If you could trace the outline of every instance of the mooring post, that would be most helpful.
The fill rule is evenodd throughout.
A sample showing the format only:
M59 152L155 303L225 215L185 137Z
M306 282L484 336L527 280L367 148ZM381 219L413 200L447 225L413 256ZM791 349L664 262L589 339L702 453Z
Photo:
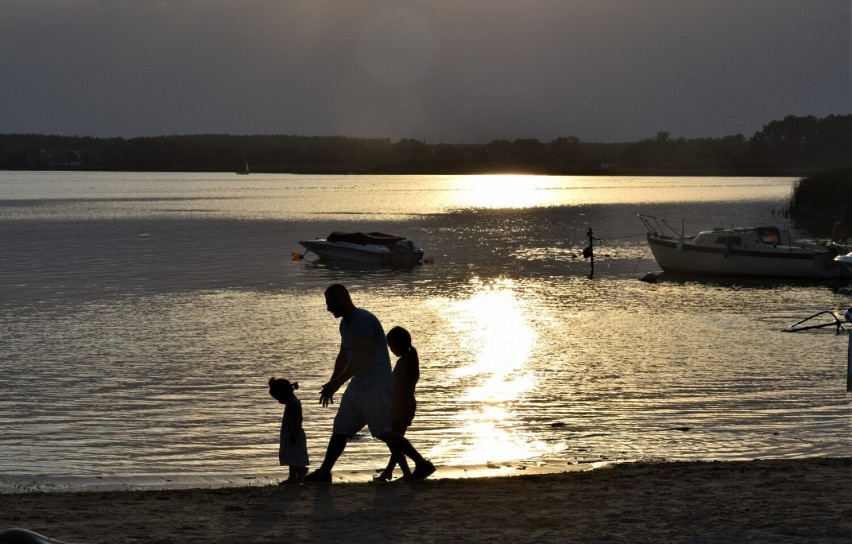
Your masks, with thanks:
M593 279L594 273L594 263L593 240L593 232L591 226L587 233L589 240L589 244L584 252L584 256L588 256L590 258L590 262L591 268L589 277Z
M847 364L847 371L846 392L852 392L852 331L847 332L849 339L848 349Z
M846 392L852 392L852 331L846 331L849 338L849 341L847 353L847 373ZM847 322L852 323L852 308L850 308L845 312L844 317Z

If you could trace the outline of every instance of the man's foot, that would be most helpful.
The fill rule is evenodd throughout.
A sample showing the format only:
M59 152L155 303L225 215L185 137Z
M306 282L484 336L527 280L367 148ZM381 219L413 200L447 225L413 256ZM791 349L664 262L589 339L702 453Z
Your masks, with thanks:
M435 466L429 461L425 461L423 464L417 465L415 469L408 480L421 480L425 479L436 471Z
M324 473L319 471L315 471L305 476L303 481L306 483L331 483L331 473Z

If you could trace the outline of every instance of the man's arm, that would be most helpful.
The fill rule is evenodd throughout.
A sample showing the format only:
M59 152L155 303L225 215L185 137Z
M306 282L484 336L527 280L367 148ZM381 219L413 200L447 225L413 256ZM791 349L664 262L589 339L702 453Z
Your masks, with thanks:
M342 385L359 371L366 363L369 357L372 344L372 337L366 336L355 339L352 356L348 358L343 353L343 360L345 363L338 373L337 371L332 381L338 382L338 388Z
M324 407L333 402L333 396L340 387L363 367L368 359L372 344L372 338L368 336L356 338L354 345L352 358L348 358L342 345L337 357L333 374L331 380L324 385L320 394L320 402Z
M342 343L335 361L334 367L330 381L342 373L347 364L347 357Z

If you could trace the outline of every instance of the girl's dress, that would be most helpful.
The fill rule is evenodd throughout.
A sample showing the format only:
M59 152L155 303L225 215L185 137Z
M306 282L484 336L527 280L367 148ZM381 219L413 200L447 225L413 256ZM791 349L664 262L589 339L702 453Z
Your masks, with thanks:
M307 467L309 463L306 440L306 435L303 428L300 423L302 419L302 409L300 401L297 397L286 403L280 433L279 459L280 465L284 466L301 467ZM295 436L291 436L295 432Z

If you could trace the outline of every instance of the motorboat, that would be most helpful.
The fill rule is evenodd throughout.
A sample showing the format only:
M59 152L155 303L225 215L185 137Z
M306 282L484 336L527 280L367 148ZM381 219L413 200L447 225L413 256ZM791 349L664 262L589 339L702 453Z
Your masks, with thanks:
M824 244L792 240L789 231L773 226L719 228L703 231L691 236L684 235L683 228L679 231L657 217L639 214L639 218L646 227L648 243L659 266L665 271L710 275L741 276L752 276L772 278L837 278L844 275L844 261L837 262L836 257L849 249L836 244Z
M337 261L344 261L386 266L412 266L420 262L423 256L424 252L411 241L404 237L375 232L342 232L336 231L324 238L309 240L300 240L299 244L323 259ZM298 253L294 253L293 257L297 258ZM298 258L305 257L301 254Z
M852 275L852 252L843 255L839 255L834 258L834 260L844 266L848 274Z

